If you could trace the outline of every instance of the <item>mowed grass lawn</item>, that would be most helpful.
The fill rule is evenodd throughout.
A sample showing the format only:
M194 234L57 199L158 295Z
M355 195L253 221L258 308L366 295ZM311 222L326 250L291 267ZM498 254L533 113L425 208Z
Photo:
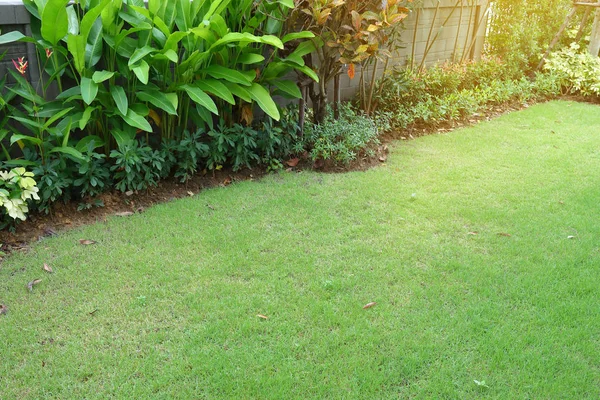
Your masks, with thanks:
M250 399L330 398L365 399L413 398L600 399L600 107L561 101L539 105L455 132L395 143L387 163L369 171L340 174L282 173L254 182L242 182L148 209L142 215L113 219L35 243L27 254L12 254L0 267L0 302L10 307L7 315L0 315L0 399L78 398L93 399ZM26 283L41 276L42 281L28 293ZM78 239L95 239L96 245L80 246ZM40 269L46 262L56 271L51 276Z

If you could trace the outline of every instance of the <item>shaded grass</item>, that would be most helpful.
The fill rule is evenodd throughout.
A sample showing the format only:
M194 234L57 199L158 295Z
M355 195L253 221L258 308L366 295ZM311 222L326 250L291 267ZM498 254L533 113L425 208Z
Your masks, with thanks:
M386 165L366 172L326 175L306 172L271 176L258 182L244 182L148 209L144 214L85 227L36 244L28 254L14 254L0 266L0 302L9 306L9 314L0 317L0 398L481 398L599 398L600 392L599 222L600 174L600 108L586 104L554 101L452 133L396 143ZM44 278L31 294L25 290L27 281ZM44 276L41 267L47 261L56 273ZM80 237L98 241L94 246L79 246ZM373 300L378 305L365 311L361 306Z

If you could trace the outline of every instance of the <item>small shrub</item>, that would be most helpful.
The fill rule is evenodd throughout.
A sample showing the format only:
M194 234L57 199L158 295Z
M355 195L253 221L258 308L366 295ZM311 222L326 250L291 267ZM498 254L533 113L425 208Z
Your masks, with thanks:
M111 168L116 182L115 188L123 192L135 190L144 190L151 186L156 186L161 172L164 160L161 155L160 151L154 150L145 144L132 140L117 150L111 150L110 157L114 160L114 164Z
M354 112L349 104L341 105L340 116L338 120L334 119L330 108L323 123L307 126L305 131L304 142L306 147L309 151L310 157L314 160L331 160L335 162L347 164L355 159L361 153L369 153L373 145L379 144L378 138L379 130L372 119L362 114Z
M580 94L584 96L596 95L600 95L600 59L591 55L588 51L580 51L580 47L577 43L573 43L568 47L553 53L547 61L544 68L555 76L558 80L565 93L572 94Z
M0 171L0 205L2 208L2 214L0 220L0 224L3 228L11 222L6 220L7 215L14 220L25 220L29 210L27 202L31 200L40 200L38 194L39 188L38 188L32 172L27 172L23 167L18 167L8 171Z
M79 161L78 160L77 171L79 175L72 184L79 189L81 198L87 196L93 197L105 191L110 185L110 171L105 159L106 155L94 152L94 143L90 142L85 153L83 153L84 159Z

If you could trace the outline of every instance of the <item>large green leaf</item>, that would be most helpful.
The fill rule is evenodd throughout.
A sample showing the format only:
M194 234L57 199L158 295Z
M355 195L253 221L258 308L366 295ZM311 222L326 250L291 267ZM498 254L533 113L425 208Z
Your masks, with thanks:
M82 98L85 103L89 105L94 101L98 92L98 85L92 79L85 77L81 77L81 92Z
M84 157L82 153L76 149L72 147L64 146L60 147L55 147L50 150L50 153L60 153L72 156L76 159L80 160L84 160Z
M87 43L88 37L96 21L101 14L104 10L113 0L102 0L100 3L86 12L81 21L80 27L80 31L81 35Z
M131 57L128 62L129 67L131 68L131 66L135 64L147 55L157 51L157 50L149 46L143 46L143 47L136 49L132 56Z
M230 90L233 95L241 99L246 102L250 102L253 100L252 99L246 87L241 86L237 84L229 82L224 82L225 86Z
M188 85L183 85L181 88L186 91L189 97L196 103L207 109L218 116L218 110L216 105L209 95L199 88Z
M115 129L114 128L111 133L115 140L119 149L122 149L124 145L134 140L135 136L135 132L126 131Z
M93 111L96 110L96 107L86 107L86 108L80 120L79 121L79 127L82 131L85 128L91 116Z
M223 67L216 65L211 65L206 68L198 72L205 73L212 77L218 79L222 79L234 83L240 84L246 86L250 86L251 82L246 75L236 70L231 69Z
M196 86L206 92L216 96L224 100L230 104L235 105L235 100L230 90L221 82L217 80L213 79L203 79L196 82Z
M84 137L77 143L75 147L78 151L83 152L87 150L88 145L90 142L94 142L93 146L96 148L103 146L104 146L105 142L99 137L95 135L89 135Z
M254 82L251 87L247 88L251 98L256 101L259 106L264 112L275 120L279 122L280 116L279 111L269 92L262 86Z
M120 114L121 118L129 125L147 132L152 132L152 128L148 121L142 116L136 113L132 109L128 109L127 114Z
M177 115L177 96L170 96L157 90L145 89L147 90L136 92L136 96L143 101L148 102L171 115Z
M11 136L10 143L11 145L18 141L28 141L36 145L41 145L42 141L39 139L35 137L21 134L15 134Z
M73 35L78 35L79 33L79 18L75 9L73 5L69 5L67 8L68 20L68 33L72 34Z
M0 36L0 45L6 44L18 41L26 37L19 31L13 31Z
M237 60L238 63L247 65L260 63L264 61L265 59L263 55L251 53L240 55Z
M92 80L96 83L100 83L105 81L109 79L113 76L114 76L115 72L105 71L107 70L103 70L101 71L96 71L92 76Z
M135 73L135 74L138 78L143 84L148 84L149 76L149 66L147 62L143 60L139 63L139 64L129 68Z
M103 39L102 38L102 21L98 18L93 25L88 36L85 51L85 60L86 68L90 69L94 66L100 61L102 54Z
M289 80L276 80L272 82L279 90L293 98L301 98L302 96L301 92L296 83L296 82Z
M121 114L126 115L128 108L128 100L123 87L119 86L110 86L110 92L112 97L116 104L117 108Z
M302 31L300 32L296 32L290 33L284 36L281 40L284 44L288 42L293 40L300 39L312 38L315 36L313 32L307 31Z
M48 129L52 124L67 114L73 109L73 107L69 107L64 109L57 113L47 120L45 121L44 126L43 124L44 129Z
M48 0L45 5L41 15L41 36L53 46L56 46L60 40L66 36L68 32L69 26L68 14L66 8L69 0Z
M83 36L69 34L67 40L67 46L69 51L73 57L73 62L76 69L81 75L85 67L85 44Z

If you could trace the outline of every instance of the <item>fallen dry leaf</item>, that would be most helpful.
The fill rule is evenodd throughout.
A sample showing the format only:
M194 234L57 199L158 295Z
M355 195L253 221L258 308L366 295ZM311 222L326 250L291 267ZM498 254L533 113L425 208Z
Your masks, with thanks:
M380 162L385 162L387 160L387 156L380 156L379 159Z
M34 279L34 280L29 282L27 285L28 290L31 291L33 290L33 286L34 286L41 282L41 279Z
M130 191L125 192L125 195L127 196L131 196L135 193L134 192L130 190Z
M298 164L300 160L299 158L293 158L289 160L285 163L290 167L296 167Z
M476 235L479 233L476 231L472 231L474 232L468 232L468 235Z
M41 268L45 271L49 273L53 273L53 270L48 264L44 263L43 267Z
M507 237L511 237L511 234L502 232L501 232L496 235Z
M85 245L92 245L96 243L96 241L87 239L81 239L79 240L80 244Z
M191 191L187 191L187 194L191 197L195 196L193 195L195 194Z
M0 315L6 314L8 310L7 306L3 304L0 304Z
M232 183L232 182L231 178L227 178L223 181L223 185L226 186Z
M257 314L257 318L258 317L262 319L266 319L264 320L268 319L268 317L262 314Z
M568 239L573 239L576 237L571 235L566 238Z
M209 204L206 204L206 206L210 209L214 211L215 209L215 207Z
M134 213L130 211L126 211L124 212L119 212L115 213L115 215L121 217L125 217L133 215Z
M376 305L378 303L374 302L371 302L363 306L363 309L367 309L372 307Z
M137 208L136 211L136 212L140 213L144 212L144 207L141 206Z

